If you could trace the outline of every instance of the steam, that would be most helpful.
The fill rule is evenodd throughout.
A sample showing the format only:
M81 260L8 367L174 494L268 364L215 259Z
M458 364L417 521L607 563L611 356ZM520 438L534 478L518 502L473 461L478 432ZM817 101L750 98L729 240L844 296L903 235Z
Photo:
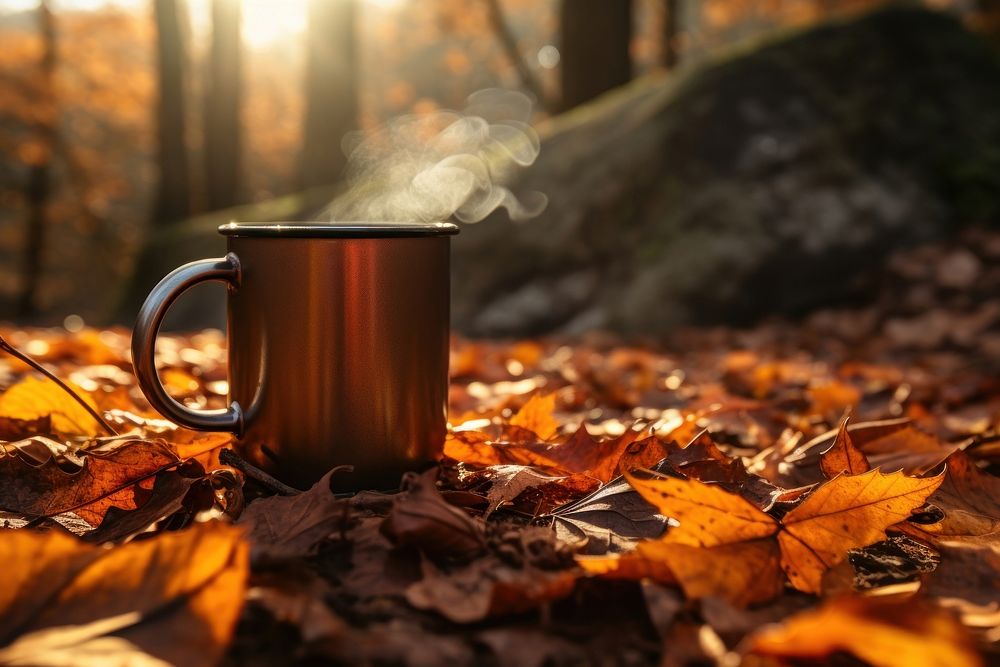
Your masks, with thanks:
M548 202L544 194L536 192L525 193L519 200L507 187L518 169L532 165L540 152L539 136L528 124L531 111L531 99L520 93L489 88L471 95L463 112L443 111L427 115L400 117L375 134L363 136L359 133L348 138L347 192L333 201L324 214L332 221L437 222L453 218L466 223L478 222L498 208L505 208L512 220L525 220L540 214Z

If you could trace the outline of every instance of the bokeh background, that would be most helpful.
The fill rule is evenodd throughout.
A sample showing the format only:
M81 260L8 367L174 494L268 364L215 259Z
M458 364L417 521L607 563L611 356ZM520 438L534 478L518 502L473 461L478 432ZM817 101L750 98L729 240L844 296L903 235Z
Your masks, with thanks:
M543 152L524 184L549 195L550 209L535 223L512 226L499 214L464 233L457 249L457 323L469 333L516 334L601 328L657 332L689 321L744 321L771 310L795 312L841 298L846 279L900 246L945 236L965 224L992 225L997 211L992 166L1000 164L995 48L1000 41L1000 3L983 0L941 0L897 6L867 0L0 0L0 318L24 324L126 324L151 283L174 264L219 250L213 226L226 220L305 219L340 192L345 134L375 131L392 117L461 107L469 94L490 86L522 91L533 98ZM219 324L204 301L179 320L182 325ZM815 299L782 287L805 278ZM840 266L818 281L808 268ZM733 295L750 284L756 297ZM780 269L772 258L796 258Z

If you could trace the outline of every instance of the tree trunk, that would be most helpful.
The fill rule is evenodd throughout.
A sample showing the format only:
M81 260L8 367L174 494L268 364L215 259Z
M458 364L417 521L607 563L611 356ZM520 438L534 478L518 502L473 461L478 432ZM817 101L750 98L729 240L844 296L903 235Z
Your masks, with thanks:
M681 9L681 0L663 0L662 57L662 64L668 69L674 69L679 62L678 45L678 36L680 31L681 19L679 13Z
M531 69L519 50L516 38L506 20L500 0L485 0L491 25L503 49L511 63L515 68L521 81L522 86L534 96L537 108L546 109L548 108L545 92L541 82Z
M241 118L240 111L242 70L241 66L240 7L238 0L212 0L212 37L206 82L204 118L204 157L206 190L205 197L207 207L212 211L239 203L241 156Z
M23 317L31 316L37 313L37 297L43 266L47 220L47 208L52 188L51 165L57 130L57 113L54 86L54 75L57 62L56 32L53 15L48 2L44 0L40 3L38 17L43 51L39 67L40 95L37 131L39 150L32 158L25 195L28 208L27 227L24 242L24 260L21 290L18 301L18 314Z
M310 0L305 83L306 107L300 168L300 186L309 187L333 183L340 179L346 161L341 145L344 135L357 127L358 105L358 84L355 16L356 0Z
M562 109L570 109L631 80L631 61L629 51L632 28L632 0L562 0L560 12Z
M185 125L185 41L177 0L155 0L154 9L157 38L159 98L157 104L157 141L159 176L159 185L154 211L154 222L167 223L187 217L191 211L191 194Z

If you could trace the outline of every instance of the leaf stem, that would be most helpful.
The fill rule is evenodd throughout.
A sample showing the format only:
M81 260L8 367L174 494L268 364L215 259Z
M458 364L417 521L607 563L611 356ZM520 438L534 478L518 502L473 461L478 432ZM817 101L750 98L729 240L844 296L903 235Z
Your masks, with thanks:
M230 449L222 449L219 454L220 463L238 469L248 477L258 482L281 495L289 496L301 494L302 491L289 486L251 464Z
M0 335L0 348L31 367L54 382L78 403L82 407L112 436L119 436L118 431L105 420L103 416L74 391L71 387L41 364L26 354L13 347L4 337Z

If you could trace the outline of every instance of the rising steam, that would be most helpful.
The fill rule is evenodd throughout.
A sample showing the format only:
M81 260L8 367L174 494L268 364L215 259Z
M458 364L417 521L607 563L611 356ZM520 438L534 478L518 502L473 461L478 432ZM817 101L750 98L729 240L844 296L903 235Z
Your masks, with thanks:
M531 101L521 93L491 89L473 93L462 112L445 111L396 119L376 134L351 136L348 140L347 192L332 202L324 214L334 221L438 222L453 218L466 223L479 222L497 208L506 208L511 219L522 220L537 216L548 202L542 193L530 192L517 199L507 186L518 168L530 166L540 153L539 137L527 123L531 112Z

